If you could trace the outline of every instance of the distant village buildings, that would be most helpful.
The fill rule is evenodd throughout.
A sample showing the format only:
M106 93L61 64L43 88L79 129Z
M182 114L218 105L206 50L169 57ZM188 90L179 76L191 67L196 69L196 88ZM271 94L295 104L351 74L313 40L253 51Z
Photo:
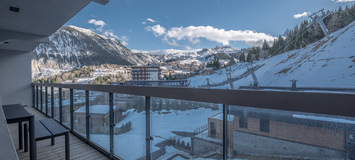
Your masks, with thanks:
M132 67L132 80L135 81L156 81L160 79L160 76L161 72L159 67L155 65L149 65L147 66L138 66Z

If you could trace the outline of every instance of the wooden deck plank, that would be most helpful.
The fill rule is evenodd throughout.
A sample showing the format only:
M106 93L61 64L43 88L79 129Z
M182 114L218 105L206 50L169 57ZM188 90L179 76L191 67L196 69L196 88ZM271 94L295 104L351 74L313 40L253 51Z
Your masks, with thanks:
M37 142L37 159L39 160L43 159L60 160L65 159L65 136L55 137L55 145L51 147L51 143L50 139L45 140ZM75 136L70 133L70 159L96 160L97 159L108 159L108 158ZM29 152L24 152L23 150L19 150L18 139L18 124L9 124L10 133L13 139L18 156L20 160L29 160ZM36 120L40 120L48 117L31 107L24 108L30 113L34 115Z

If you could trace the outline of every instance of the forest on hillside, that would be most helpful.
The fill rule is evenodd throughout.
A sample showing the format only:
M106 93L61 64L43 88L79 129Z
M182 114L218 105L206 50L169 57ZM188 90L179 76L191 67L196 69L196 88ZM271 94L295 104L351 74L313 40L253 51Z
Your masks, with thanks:
M282 53L301 48L313 43L325 37L319 24L315 23L307 28L310 22L305 19L301 24L296 26L292 29L287 29L283 35L279 35L277 39L275 39L271 46L265 40L262 46L258 46L249 48L246 58L243 53L239 58L240 61L244 61L251 62L255 60L259 60L259 58L264 58L276 55ZM336 11L332 12L328 10L324 14L331 14L322 20L330 34L346 26L355 20L355 4L352 5L344 7L346 8L339 7Z

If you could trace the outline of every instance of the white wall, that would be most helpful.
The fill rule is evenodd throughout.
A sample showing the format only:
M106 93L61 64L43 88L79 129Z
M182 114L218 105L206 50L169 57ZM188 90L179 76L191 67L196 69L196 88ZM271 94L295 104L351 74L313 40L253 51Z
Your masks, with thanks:
M151 72L153 71L149 72L150 76L150 79L148 80L155 81L159 80L158 72Z
M2 53L0 55L0 96L2 97L3 105L9 104L20 103L24 105L32 106L32 89L31 84L32 80L31 75L31 60L32 52L24 54L18 54L8 53L10 54Z

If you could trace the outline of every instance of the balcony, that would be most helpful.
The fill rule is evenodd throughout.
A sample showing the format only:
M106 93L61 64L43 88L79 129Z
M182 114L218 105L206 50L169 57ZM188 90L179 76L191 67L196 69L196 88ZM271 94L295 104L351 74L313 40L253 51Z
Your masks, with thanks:
M38 119L50 117L54 119L71 131L70 141L71 159L184 159L355 159L355 125L355 92L323 91L270 91L246 90L231 90L184 88L95 85L61 84L31 84L31 51L42 42L48 42L48 37L90 2L90 0L74 1L66 0L15 2L7 0L0 2L1 6L5 6L2 12L0 27L0 71L2 75L0 79L0 93L5 104L20 103L28 105L26 109ZM38 159L64 159L64 138L58 136L56 145L50 146L49 140L39 141L37 147ZM18 144L17 125L9 124L14 145ZM29 154L17 149L18 158L23 159L29 159ZM92 0L101 4L106 4L109 0ZM274 90L280 90L285 88L270 88Z
M80 139L87 143L107 157L114 159L243 159L353 159L355 155L354 151L355 143L354 137L355 133L355 94L343 92L319 92L243 90L231 90L184 88L150 87L107 85L51 84L42 84L34 83L33 88L33 107L47 116L55 119L60 123L69 128L76 143ZM77 147L78 151L72 151L71 156L84 155L87 149Z
M50 139L45 140L37 142L37 159L47 159L58 160L65 159L65 151L64 136L55 138L56 142L54 146L49 145L51 144ZM98 151L91 147L83 141L71 134L70 137L71 159L80 159L95 160L99 159L102 160L109 159ZM22 150L18 150L18 128L17 124L9 124L10 133L13 139L19 159L24 160L30 160L29 153ZM30 107L26 107L26 110L33 115L35 115L35 119L38 120L42 119L47 118L45 115L38 111L34 108Z

